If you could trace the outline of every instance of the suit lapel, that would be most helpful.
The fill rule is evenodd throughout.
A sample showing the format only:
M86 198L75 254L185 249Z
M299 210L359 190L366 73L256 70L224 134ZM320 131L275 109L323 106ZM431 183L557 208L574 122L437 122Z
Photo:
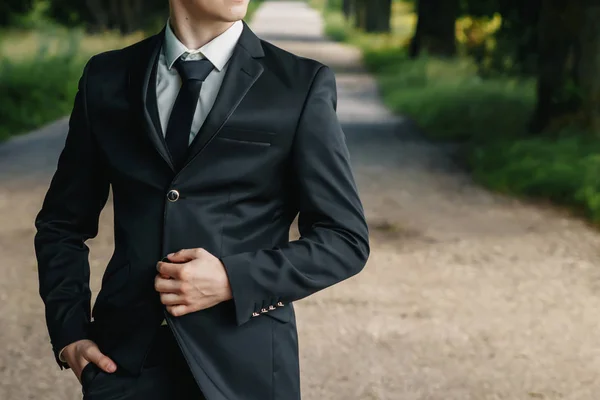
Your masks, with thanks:
M255 59L265 56L260 41L244 22L244 28L233 54L229 62L226 73L214 104L205 121L191 144L188 154L186 165L190 163L206 146L219 131L229 118L262 73L264 69L260 62Z
M155 149L171 169L175 171L174 165L172 161L161 130L156 99L156 67L164 35L164 29L158 34L153 36L146 41L140 44L139 53L137 53L133 61L129 74L129 81L132 104L137 104L142 126L152 144Z

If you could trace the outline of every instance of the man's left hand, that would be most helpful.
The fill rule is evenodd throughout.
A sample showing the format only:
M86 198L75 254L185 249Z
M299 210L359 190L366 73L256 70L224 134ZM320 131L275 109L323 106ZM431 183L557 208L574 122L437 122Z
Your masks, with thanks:
M224 266L219 259L204 249L198 248L194 249L184 249L166 256L170 262L158 262L157 269L159 273L155 279L155 288L160 294L161 302L166 305L167 310L174 316L179 316L209 308L221 302L231 299L232 295L228 277Z

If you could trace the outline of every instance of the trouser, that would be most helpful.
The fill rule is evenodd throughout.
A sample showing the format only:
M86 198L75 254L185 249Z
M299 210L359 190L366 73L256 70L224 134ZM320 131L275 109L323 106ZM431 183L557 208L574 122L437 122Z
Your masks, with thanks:
M117 369L115 373L110 374L103 371L93 364L86 365L82 373L82 382L83 400L205 400L189 369L187 364L168 326L161 326L158 331L151 347L140 375L132 375L126 371Z

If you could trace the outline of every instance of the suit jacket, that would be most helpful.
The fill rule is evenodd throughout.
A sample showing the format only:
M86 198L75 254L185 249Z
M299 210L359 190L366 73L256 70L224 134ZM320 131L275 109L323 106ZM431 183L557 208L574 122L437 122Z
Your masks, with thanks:
M166 316L192 372L208 400L291 400L300 398L298 342L293 302L361 272L369 255L368 230L350 166L345 138L336 116L336 85L332 70L317 61L298 57L261 40L245 25L214 106L191 145L185 167L175 171L163 137L158 130L152 70L163 39L163 32L132 46L92 57L85 67L76 97L64 149L36 222L35 248L39 267L40 293L45 304L47 324L57 362L59 349L79 339L90 338L123 369L139 374L154 333ZM157 261L172 251L201 246L224 262L234 298L208 309L175 318L166 311L153 285ZM114 205L114 252L103 276L101 290L90 313L89 264L86 240L97 235L99 215L107 200L111 186ZM289 228L297 214L301 238L289 242Z

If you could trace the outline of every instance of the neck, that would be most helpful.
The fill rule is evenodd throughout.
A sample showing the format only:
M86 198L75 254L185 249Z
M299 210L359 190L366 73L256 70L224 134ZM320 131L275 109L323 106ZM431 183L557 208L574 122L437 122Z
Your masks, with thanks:
M232 26L234 22L223 21L214 19L209 16L203 16L195 15L188 10L182 2L171 2L170 19L170 24L173 31L179 40L190 50L195 50L200 48L224 32Z

